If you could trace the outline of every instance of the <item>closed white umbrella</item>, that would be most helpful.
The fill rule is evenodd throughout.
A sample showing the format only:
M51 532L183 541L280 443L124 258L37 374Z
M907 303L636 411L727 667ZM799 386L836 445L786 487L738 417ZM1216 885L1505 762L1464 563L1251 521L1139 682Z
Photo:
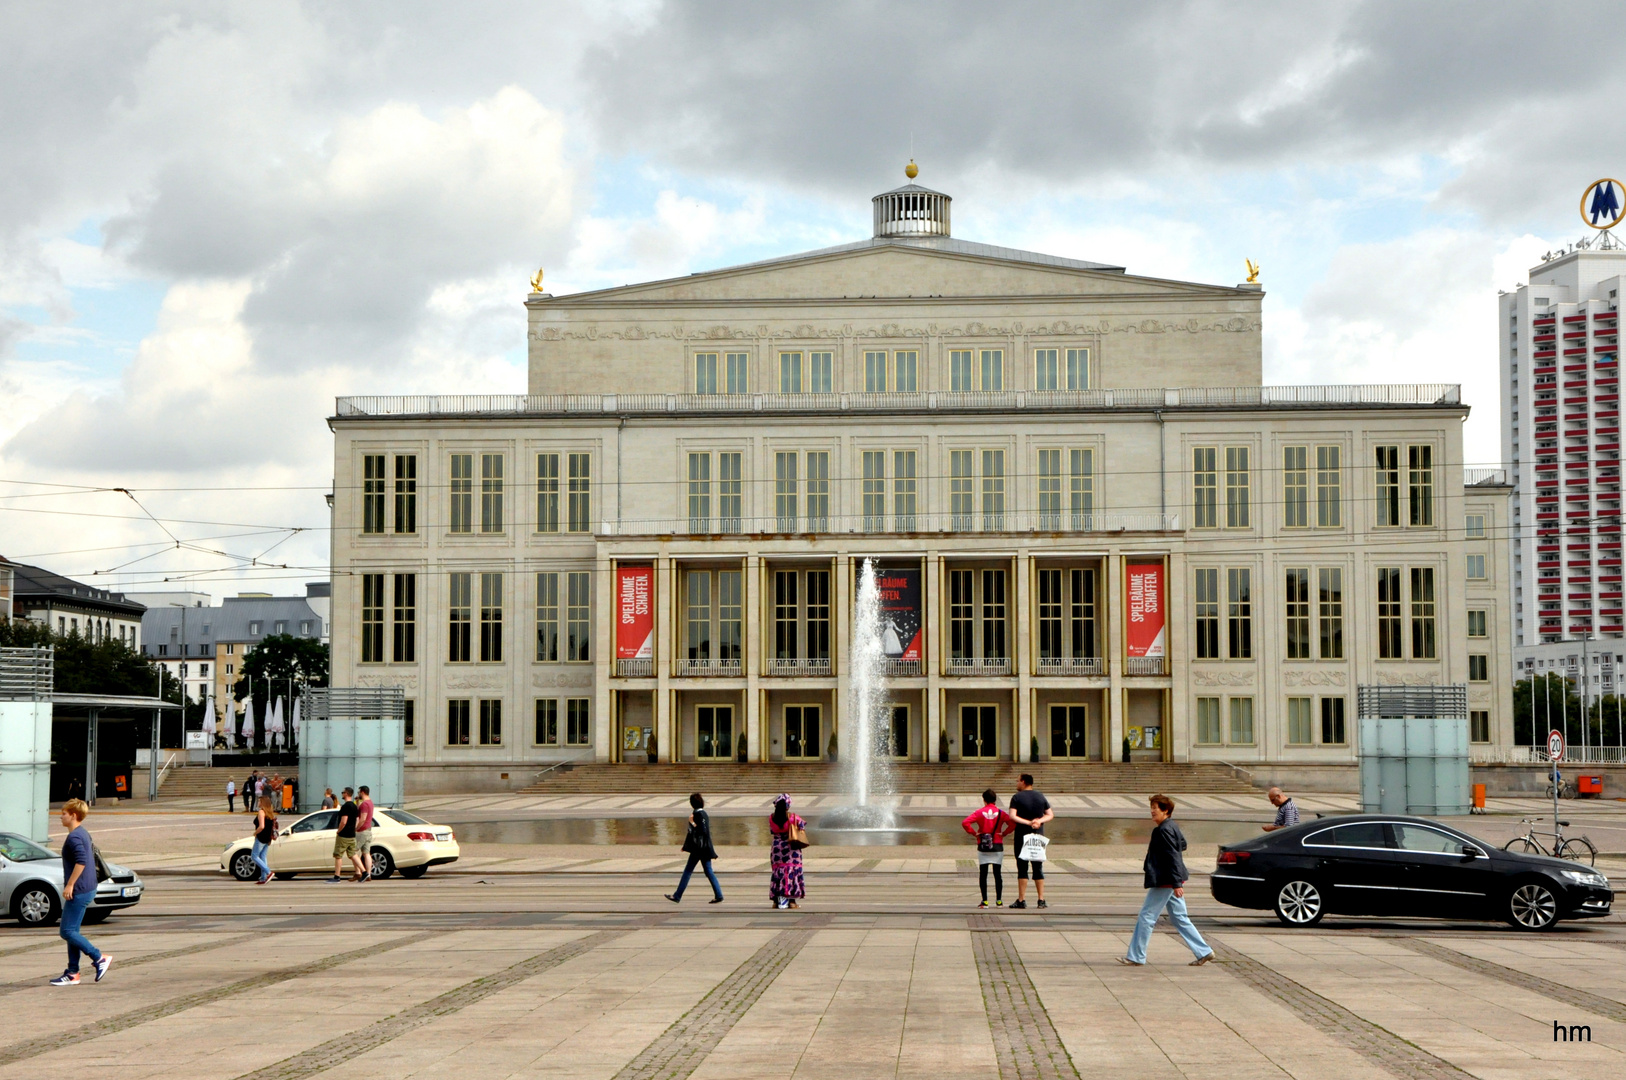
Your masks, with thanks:
M273 701L266 723L266 730L274 747L280 748L282 741L282 735L285 729L284 724L282 699L278 698Z
M301 700L295 697L292 709L291 728L293 741L297 741L300 735L301 715Z
M253 699L251 694L245 698L241 732L247 744L252 748L255 732L255 722L253 710Z
M228 696L222 703L220 731L229 747L234 740L235 728L234 701Z
M207 699L202 730L210 736L210 744L212 745L214 735L217 729L215 719L215 704L212 689Z

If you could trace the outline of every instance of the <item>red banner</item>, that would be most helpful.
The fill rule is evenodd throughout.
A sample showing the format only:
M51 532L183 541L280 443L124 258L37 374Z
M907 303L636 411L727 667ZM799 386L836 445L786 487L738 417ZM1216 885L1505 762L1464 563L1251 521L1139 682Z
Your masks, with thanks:
M1163 595L1163 565L1159 563L1131 564L1127 566L1128 582L1126 636L1128 657L1164 657L1166 653L1165 605Z
M653 567L617 567L617 606L616 655L618 659L644 659L653 657Z

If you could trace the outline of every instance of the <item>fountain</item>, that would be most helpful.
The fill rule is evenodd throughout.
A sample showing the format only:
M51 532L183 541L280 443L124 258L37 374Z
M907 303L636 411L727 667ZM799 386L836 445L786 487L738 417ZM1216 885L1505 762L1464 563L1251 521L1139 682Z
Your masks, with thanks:
M852 804L829 811L818 821L821 829L894 831L899 827L892 806L871 801L893 794L890 743L889 703L886 682L886 634L898 637L895 629L884 620L874 561L866 558L861 572L845 690L844 728L840 758L844 790L852 797Z

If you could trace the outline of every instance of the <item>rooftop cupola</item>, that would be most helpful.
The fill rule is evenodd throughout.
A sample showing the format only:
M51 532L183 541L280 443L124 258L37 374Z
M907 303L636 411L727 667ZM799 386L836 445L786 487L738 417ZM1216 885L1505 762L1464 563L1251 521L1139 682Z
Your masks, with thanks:
M879 238L899 238L941 236L950 236L950 196L911 183L876 196L872 200L874 211L874 237ZM918 168L911 159L904 172L911 182L918 174Z

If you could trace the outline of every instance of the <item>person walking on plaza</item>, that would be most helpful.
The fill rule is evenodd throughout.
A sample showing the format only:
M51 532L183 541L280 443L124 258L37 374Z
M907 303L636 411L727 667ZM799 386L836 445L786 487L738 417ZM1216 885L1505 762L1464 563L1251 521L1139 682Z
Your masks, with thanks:
M257 772L252 769L245 782L242 794L245 805L245 812L255 812L256 780Z
M1185 882L1190 878L1181 853L1187 848L1186 838L1172 819L1175 803L1169 796L1159 794L1150 797L1150 815L1155 824L1144 862L1144 886L1148 892L1139 914L1126 957L1120 957L1118 963L1130 966L1145 966L1148 943L1159 916L1166 910L1177 931L1194 956L1191 966L1199 966L1209 963L1214 954L1190 919L1183 899Z
M235 812L236 785L234 780L228 779L226 783L226 796L228 800L228 808L229 812Z
M52 986L78 985L81 954L90 958L95 971L95 982L101 982L114 958L100 952L81 932L84 916L94 898L98 879L92 839L82 823L88 815L88 805L77 797L65 803L60 813L60 823L68 832L61 851L64 872L63 903L59 928L60 936L67 944L67 966L63 974L50 982Z
M1011 797L1009 816L1015 823L1014 846L1017 852L1017 899L1012 906L1013 910L1027 908L1025 897L1030 869L1035 883L1036 905L1040 909L1048 907L1044 897L1044 866L1042 861L1032 861L1021 858L1024 840L1031 833L1043 834L1043 826L1054 818L1054 812L1044 795L1033 788L1033 775L1024 773L1019 778L1017 792Z
M356 843L357 806L352 800L353 789L347 787L343 789L343 802L340 806L337 818L337 831L333 847L334 873L326 882L335 883L344 881L342 862L345 857L349 857L354 867L357 876L354 880L359 880L362 869Z
M675 893L665 894L666 898L675 903L679 902L688 886L697 863L702 865L706 877L712 886L714 897L710 902L714 904L723 902L724 897L718 880L713 870L712 863L717 857L710 831L708 814L704 808L704 800L701 793L695 792L688 798L692 809L688 822L688 830L682 849L690 856Z
M268 793L268 779L265 775L261 774L256 776L254 786L255 805L256 809L266 797Z
M1299 811L1292 799L1284 794L1280 787L1273 787L1268 790L1267 796L1272 805L1278 809L1273 824L1262 826L1262 830L1266 832L1274 831L1298 824L1300 820Z
M369 882L372 878L372 859L370 853L375 810L368 786L360 786L357 806L356 845L362 868L362 876L356 880Z
M323 797L320 808L325 810L338 807L338 801L331 788L325 788Z
M991 868L995 884L995 906L1002 906L1003 883L1002 879L1003 839L1017 827L1010 815L998 807L996 792L990 788L982 793L984 806L968 815L962 822L962 827L977 840L981 900L979 907L988 908L988 876Z
M770 900L775 909L799 908L798 901L806 895L801 845L805 845L805 820L790 811L791 797L782 793L776 800L769 821L771 840L770 870Z
M259 868L261 875L257 883L263 885L271 880L272 874L268 864L268 852L271 842L277 838L278 820L273 803L262 803L257 811L253 844L251 850L251 857Z

